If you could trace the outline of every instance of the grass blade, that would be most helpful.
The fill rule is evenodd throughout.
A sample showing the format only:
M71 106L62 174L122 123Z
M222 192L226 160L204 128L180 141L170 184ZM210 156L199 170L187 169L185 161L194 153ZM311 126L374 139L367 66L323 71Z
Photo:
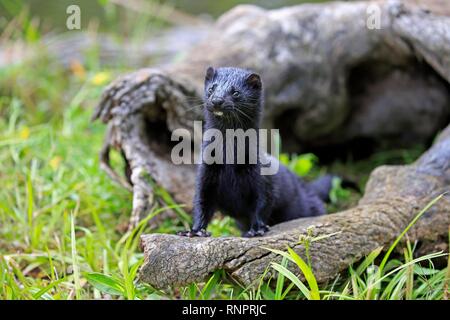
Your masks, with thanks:
M309 289L303 284L301 280L290 271L286 268L279 264L274 262L271 263L272 268L273 268L280 273L281 273L287 278L292 281L308 300L311 300L311 295Z
M91 285L100 291L108 294L115 295L126 296L126 293L122 283L119 280L107 275L100 273L85 273L84 276Z
M283 290L285 278L283 274L282 273L278 273L278 274L275 291L274 299L277 300L281 300L281 298L283 294ZM283 257L281 264L284 267L288 266L287 265L287 258Z
M72 260L73 272L75 288L75 295L77 300L81 300L81 285L77 258L76 239L75 235L74 218L74 214L71 214L71 248Z
M422 215L426 212L445 195L445 193L438 196L428 203L414 218L403 231L396 239L392 245L391 245L380 264L379 268L379 272L382 273L391 253L395 248L399 242L408 231L418 220Z
M287 249L289 253L293 259L304 275L306 280L307 281L310 288L311 299L314 300L320 300L320 295L316 279L311 269L304 261L294 250L289 247Z

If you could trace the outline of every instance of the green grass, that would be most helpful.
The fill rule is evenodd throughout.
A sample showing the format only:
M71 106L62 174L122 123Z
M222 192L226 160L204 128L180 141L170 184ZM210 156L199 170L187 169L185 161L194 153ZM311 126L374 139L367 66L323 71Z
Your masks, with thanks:
M200 284L193 289L182 288L162 293L143 284L135 283L136 273L143 257L138 247L139 235L143 232L166 232L173 233L185 227L185 218L181 215L179 219L163 221L157 229L150 230L145 221L130 233L125 232L131 209L132 195L127 191L118 187L99 169L98 154L105 130L103 123L90 123L92 108L99 99L104 83L110 80L102 70L86 71L83 78L61 69L44 59L1 70L0 90L0 158L2 162L0 198L0 299L74 299L111 298L143 299L159 297L212 297L219 277L208 285ZM215 220L210 227L214 235L238 234L233 221L229 218ZM114 165L121 167L122 163L118 154L113 154ZM167 200L168 195L162 191L158 194ZM230 285L223 285L221 290L229 291ZM162 212L166 208L159 208L152 215Z
M104 124L89 122L93 107L98 101L104 85L122 70L101 70L96 53L88 56L84 66L74 64L70 70L63 69L43 55L32 61L0 69L0 206L0 299L441 299L449 294L445 282L450 276L449 268L434 268L433 259L446 253L431 253L423 257L414 257L414 244L408 244L402 255L390 256L380 262L381 249L374 251L357 265L351 267L334 282L322 287L317 285L310 264L310 256L304 261L292 251L277 253L283 256L282 262L268 265L267 271L276 271L269 280L262 280L256 288L244 288L232 282L224 271L218 269L206 282L162 291L136 281L137 271L143 260L143 255L138 246L139 236L143 233L159 232L172 233L184 229L189 219L164 190L158 189L158 195L178 213L177 218L162 221L157 227L150 228L145 219L131 232L125 232L131 210L132 194L117 186L99 169L98 154L105 131ZM284 155L282 160L300 175L312 178L325 172L345 172L359 180L363 186L371 169L377 165L391 161L411 162L418 153L400 150L375 154L372 158L357 162L335 163L326 168L318 165L318 159L313 155ZM332 195L333 203L328 210L336 211L355 204L359 197L356 193L344 190L336 184ZM208 226L213 236L239 235L233 219L219 216ZM13 38L33 38L38 43L39 34L27 27ZM286 267L290 261L306 276L305 284ZM119 156L113 152L112 161L115 168L123 165ZM161 206L150 213L148 219L168 209ZM307 247L310 241L321 241L306 237L302 243Z
M289 279L299 290L304 298L311 300L330 299L353 300L363 300L436 299L444 299L448 293L448 270L436 270L433 265L433 259L445 257L449 254L441 252L431 253L417 258L413 258L414 249L408 240L405 248L403 248L404 260L390 259L392 253L406 233L418 220L424 214L437 202L444 196L440 195L423 208L390 246L379 263L376 263L376 259L382 251L381 247L374 250L355 268L350 265L348 278L336 289L333 283L330 289L319 290L310 262L309 243L322 240L324 236L313 238L311 231L299 241L305 247L307 263L291 248L287 246L287 252L266 248L283 257L283 261L289 260L297 266L306 281L307 285L297 276L287 269L285 265L272 262L270 266L278 272L276 291L284 286L279 284L280 279ZM428 267L424 267L424 262L428 262ZM334 235L328 235L324 237L331 237Z

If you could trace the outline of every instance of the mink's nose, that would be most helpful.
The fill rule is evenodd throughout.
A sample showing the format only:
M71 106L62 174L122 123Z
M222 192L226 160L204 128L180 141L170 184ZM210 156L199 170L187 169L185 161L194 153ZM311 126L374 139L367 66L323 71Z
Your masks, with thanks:
M223 105L224 101L224 99L222 98L214 98L211 100L211 104L212 103L214 107L221 107Z

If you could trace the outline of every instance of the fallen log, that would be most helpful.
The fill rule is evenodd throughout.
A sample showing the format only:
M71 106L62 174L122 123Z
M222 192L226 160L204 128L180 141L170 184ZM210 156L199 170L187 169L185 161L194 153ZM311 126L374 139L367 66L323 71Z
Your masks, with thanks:
M285 150L300 152L311 148L351 142L360 139L381 145L406 146L417 143L428 144L450 121L450 22L447 3L431 1L434 5L431 12L418 8L415 3L427 8L427 1L378 1L372 2L308 4L268 11L254 6L239 6L222 16L206 39L191 50L183 60L167 67L155 69L142 69L119 78L106 89L92 118L108 123L108 131L101 154L101 165L113 179L133 192L133 211L130 226L135 225L155 204L152 187L157 184L163 187L180 203L191 205L195 170L194 166L172 164L170 157L171 144L170 135L173 130L183 127L193 133L193 121L202 118L199 102L202 95L203 77L206 67L230 65L251 68L261 74L264 82L266 107L264 125L268 128L279 128ZM297 240L309 226L314 226L314 235L341 233L312 245L311 252L314 271L320 283L329 280L350 264L376 248L392 241L421 209L434 197L448 189L450 152L449 129L446 129L431 149L411 166L381 167L373 171L364 196L358 206L343 212L312 219L302 219L274 226L266 237L254 239L230 238L188 239L170 235L147 235L141 238L146 260L141 270L141 279L157 287L180 285L202 280L212 271L221 268L227 270L233 278L247 285L258 279L275 255L260 247L285 248L288 244L302 255L304 250ZM409 233L410 239L441 247L448 232L450 206L447 198L442 198ZM127 164L124 178L109 165L109 152L113 148L121 152ZM367 20L374 4L380 6L381 28L368 28Z
M261 277L271 261L280 262L280 257L264 248L285 250L288 245L305 259L304 247L299 241L300 236L306 236L308 227L313 229L313 237L337 233L331 237L311 243L309 250L314 273L318 281L322 283L332 279L351 264L378 248L392 243L416 215L434 198L443 193L449 191L450 175L450 126L441 135L433 147L412 165L402 166L383 166L374 170L367 185L365 194L356 207L343 212L315 218L298 219L277 225L264 237L258 238L225 237L217 238L189 238L164 234L152 234L142 236L141 241L145 256L145 261L140 271L140 279L158 288L183 285L204 280L212 272L218 269L224 269L234 279L245 285L255 284ZM408 233L409 241L433 242L437 250L445 250L450 222L450 198L445 196L430 209ZM298 268L292 268L292 272L299 273ZM267 277L272 274L269 270Z
M102 168L117 182L134 193L131 226L135 225L154 205L152 186L145 177L150 176L154 182L168 190L177 202L186 204L189 212L193 193L194 167L175 165L170 161L170 134L174 129L183 128L193 132L193 121L203 118L199 103L202 94L203 74L208 65L220 66L229 65L252 68L261 73L264 81L266 106L264 124L266 128L279 128L285 151L301 152L310 148L362 140L367 144L375 142L381 145L406 146L418 143L427 143L448 123L450 96L450 19L447 15L449 4L435 4L431 13L399 1L378 2L380 13L380 29L367 29L368 8L373 2L309 4L267 11L254 6L238 6L220 18L206 40L197 45L180 62L158 69L142 69L119 78L107 87L92 118L108 123L108 132L100 155ZM119 150L127 164L124 178L109 165L109 153L112 148ZM425 8L429 2L416 0ZM442 7L442 15L437 14Z

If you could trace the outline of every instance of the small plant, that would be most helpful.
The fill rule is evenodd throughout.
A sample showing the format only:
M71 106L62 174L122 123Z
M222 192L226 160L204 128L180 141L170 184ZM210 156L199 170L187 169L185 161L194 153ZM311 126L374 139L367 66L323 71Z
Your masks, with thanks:
M137 274L138 269L143 262L143 258L130 260L130 254L136 251L139 239L148 221L164 211L170 209L174 209L178 206L172 206L156 209L144 219L132 230L127 232L118 242L116 250L120 255L120 262L119 264L121 275L114 276L95 272L86 272L84 275L89 283L101 292L107 294L118 295L131 300L139 298L136 289L135 279Z
M280 154L280 162L285 165L294 172L298 175L303 177L308 175L317 163L318 159L314 154L310 153L305 153L307 154L302 154L298 155L294 154L290 156L286 154Z
M320 300L320 295L316 279L312 270L311 258L309 250L311 242L318 241L331 237L339 233L340 232L316 237L313 236L314 228L315 227L311 226L307 228L307 234L299 237L299 244L303 245L305 249L305 254L307 258L307 263L291 248L288 245L286 252L280 250L265 248L266 249L280 255L287 261L295 263L302 273L309 286L309 289L297 276L287 269L286 265L280 264L273 262L271 264L272 268L278 271L278 277L287 278L301 291L306 299L313 300Z
M336 177L332 179L332 188L329 194L330 200L332 204L336 204L340 201L344 201L344 202L349 200L351 193L349 190L342 188L342 184L341 186L342 181L340 178Z

